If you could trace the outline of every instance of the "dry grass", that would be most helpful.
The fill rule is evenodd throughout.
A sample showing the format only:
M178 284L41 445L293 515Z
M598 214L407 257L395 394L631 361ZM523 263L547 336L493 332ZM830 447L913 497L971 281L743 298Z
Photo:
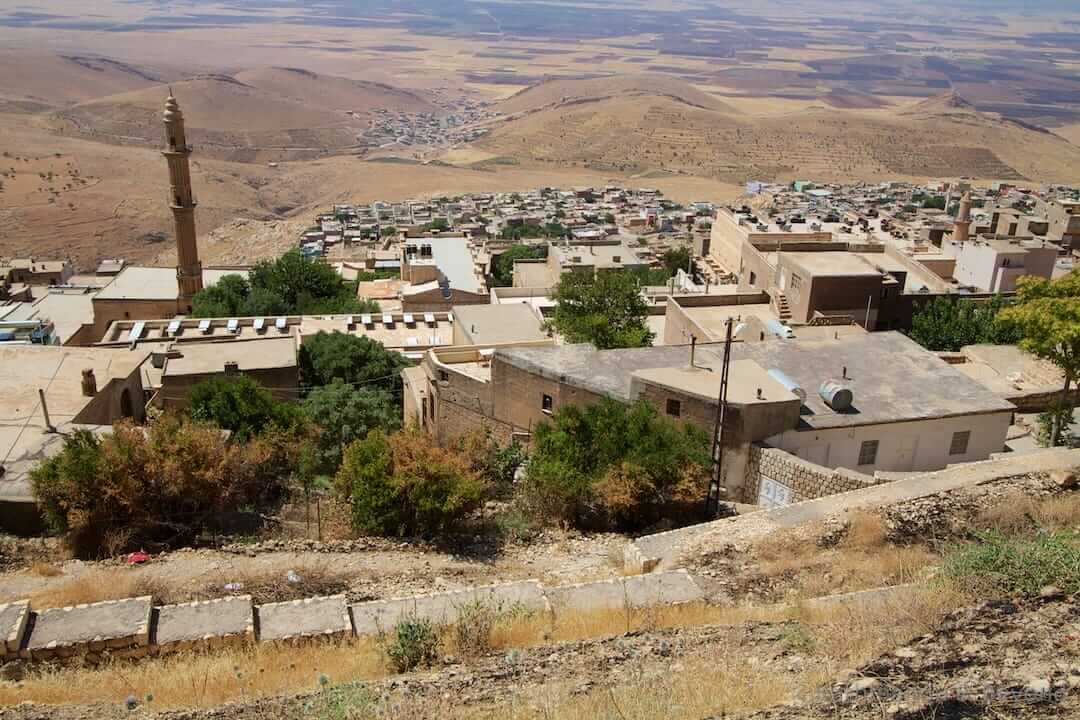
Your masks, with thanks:
M98 668L34 668L27 679L19 684L0 683L0 705L13 705L25 700L51 704L114 702L118 704L131 695L141 699L151 694L154 707L215 707L229 701L264 697L315 689L319 686L319 677L324 674L333 682L379 678L387 673L385 661L371 639L330 643L314 643L298 646L261 644L209 654L191 653L144 661L137 664L117 663Z
M922 578L926 568L939 562L940 557L929 548L921 545L899 546L888 542L886 526L881 518L871 513L861 512L852 515L846 532L836 547L821 548L817 541L823 530L820 524L797 528L771 536L754 547L754 553L759 562L759 570L764 576L782 579L792 585L798 596L812 597L916 582Z
M524 690L496 709L448 704L441 717L485 717L487 713L512 720L537 717L537 709L550 710L546 717L577 718L617 717L613 703L632 718L697 718L721 712L756 709L781 702L826 680L830 673L865 662L888 649L932 629L945 613L969 602L967 597L944 588L911 590L897 595L895 600L866 605L717 607L689 605L640 610L617 610L564 617L552 625L546 616L509 615L493 625L489 650L497 652L564 641L608 637L634 631L726 625L738 626L748 622L796 623L807 636L805 670L779 675L766 665L752 662L753 647L714 647L678 660L685 666L677 673L662 665L636 668L634 681L614 689L575 695L574 687L549 684ZM321 674L334 684L377 679L388 675L386 658L376 639L363 639L291 647L257 645L210 654L193 653L143 661L139 664L117 663L98 668L33 668L27 679L18 685L0 685L0 705L28 700L44 703L122 702L125 697L153 695L156 708L214 707L232 701L317 690ZM430 717L431 699L416 700L415 714L410 714L407 701L395 718ZM443 631L444 651L453 651L454 628Z
M1038 500L1023 494L1008 497L1001 502L982 511L975 519L975 526L985 529L996 529L1008 534L1029 531L1036 527L1053 531L1077 528L1080 523L1080 492Z
M72 579L32 594L29 599L32 607L37 610L152 595L158 603L181 602L167 584L136 568L108 568L89 570Z
M32 565L29 569L30 574L40 577L58 577L63 575L62 569L52 563L38 562Z

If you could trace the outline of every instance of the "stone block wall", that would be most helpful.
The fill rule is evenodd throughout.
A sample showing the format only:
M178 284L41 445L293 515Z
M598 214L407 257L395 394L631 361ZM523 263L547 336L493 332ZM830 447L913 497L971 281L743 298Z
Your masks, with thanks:
M746 482L744 486L743 501L757 504L764 479L791 492L784 504L790 504L850 491L879 484L881 480L843 468L831 469L820 466L779 449L756 444L752 444L750 451Z

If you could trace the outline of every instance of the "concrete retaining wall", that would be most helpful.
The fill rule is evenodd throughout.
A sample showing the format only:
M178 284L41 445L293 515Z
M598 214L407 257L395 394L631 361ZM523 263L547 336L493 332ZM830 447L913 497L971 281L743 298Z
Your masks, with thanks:
M935 472L916 474L894 482L887 482L860 489L776 508L764 510L640 538L624 547L624 569L630 572L650 572L656 568L671 564L686 545L715 536L717 544L736 539L744 541L760 538L771 532L804 523L822 520L837 513L857 508L882 506L992 481L1027 474L1080 467L1080 450L1052 449L1020 455L1005 455L989 460L959 465Z
M140 657L189 650L210 650L252 642L279 642L294 643L353 636L372 636L391 631L396 623L407 616L426 619L440 627L458 622L463 607L477 602L499 614L538 614L553 620L562 614L615 609L636 609L704 600L704 594L688 573L683 570L545 589L538 581L530 580L348 605L344 594L253 606L249 595L153 608L151 596L34 612L27 600L0 606L0 660L63 661L76 658L93 664L107 657Z

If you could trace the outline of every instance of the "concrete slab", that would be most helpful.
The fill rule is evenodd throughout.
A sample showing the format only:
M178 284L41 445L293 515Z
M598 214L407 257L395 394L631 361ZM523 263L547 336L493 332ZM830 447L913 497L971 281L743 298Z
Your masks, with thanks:
M0 605L0 654L15 655L19 650L24 638L30 613L28 601L24 600L16 602Z
M294 601L261 605L258 609L258 640L263 641L278 641L304 638L327 637L349 634L353 631L345 595L309 598Z
M462 607L475 602L483 603L497 613L545 613L551 610L539 581L531 580L504 584L355 604L351 608L354 626L357 635L374 635L391 630L397 622L406 617L424 618L437 625L447 625L456 622Z
M545 590L555 615L565 612L589 612L630 608L634 609L664 605L674 605L704 600L704 593L687 571L682 570L669 571L552 588Z
M246 595L205 601L163 606L157 612L157 620L153 640L160 654L199 647L217 648L227 644L247 642L254 639L254 610L251 596Z
M20 654L25 658L44 659L55 657L67 657L83 652L99 652L106 649L117 651L132 648L144 648L149 646L149 632L152 609L152 597L143 597L45 610L35 614L28 642Z

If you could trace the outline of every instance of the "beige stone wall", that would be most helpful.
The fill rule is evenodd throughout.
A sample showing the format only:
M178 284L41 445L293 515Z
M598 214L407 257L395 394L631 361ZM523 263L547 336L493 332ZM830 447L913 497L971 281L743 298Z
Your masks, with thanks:
M750 448L742 500L749 503L757 503L763 479L769 480L791 491L790 503L794 503L876 485L882 482L874 478L844 469L831 470L807 461L776 448L753 444Z
M145 407L146 401L140 366L129 377L122 379L116 378L99 388L95 396L72 421L79 424L110 425L128 416L139 422L145 420ZM126 414L124 410L130 410L130 414ZM123 400L126 394L127 400Z
M512 427L518 431L528 432L540 422L550 417L542 408L542 399L544 394L551 396L553 401L553 411L566 404L576 404L583 405L599 402L601 395L521 370L514 366L501 362L496 355L492 365L492 392L495 420Z
M94 318L94 342L101 339L112 322L120 320L147 320L171 318L178 314L178 305L176 300L102 300L95 298L93 302Z
M251 378L270 391L275 400L284 402L297 400L299 396L299 382L298 367L245 371L240 374ZM224 369L220 372L179 376L163 377L158 404L163 407L171 409L184 408L187 403L186 397L191 388L198 383L217 377L224 377Z

